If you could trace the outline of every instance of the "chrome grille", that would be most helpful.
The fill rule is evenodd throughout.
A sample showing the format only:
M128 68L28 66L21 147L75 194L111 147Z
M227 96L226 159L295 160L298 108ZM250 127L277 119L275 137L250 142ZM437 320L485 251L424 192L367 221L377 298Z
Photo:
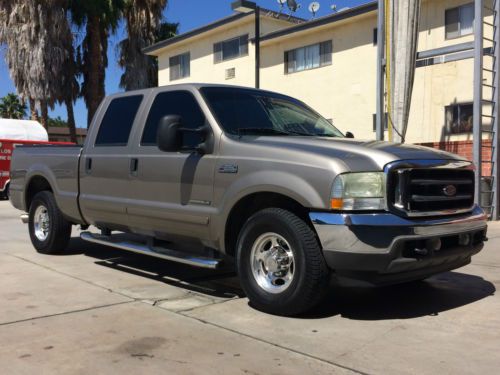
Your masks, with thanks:
M436 168L431 169L423 168L409 168L405 169L399 169L391 171L388 182L389 182L389 204L392 208L409 216L420 216L432 214L452 214L467 211L472 208L474 201L474 172L469 169L458 169Z

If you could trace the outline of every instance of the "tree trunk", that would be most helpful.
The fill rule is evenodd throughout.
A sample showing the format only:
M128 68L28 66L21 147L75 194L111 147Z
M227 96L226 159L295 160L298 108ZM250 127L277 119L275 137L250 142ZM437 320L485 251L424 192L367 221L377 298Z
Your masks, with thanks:
M46 130L48 131L48 106L46 101L41 101L41 123Z
M73 102L71 98L67 97L66 96L65 103L67 110L67 121L69 129L70 137L71 142L76 143L77 143L76 127L75 123L73 107Z
M33 98L29 98L29 103L31 116L31 120L38 121L39 117L38 118L38 113L36 109L36 103L34 99Z
M87 27L87 33L89 53L87 62L88 66L87 78L85 94L85 99L87 106L88 112L87 127L89 127L101 101L105 97L104 88L104 84L106 64L107 42L107 38L102 37L103 31L106 35L106 31L101 30L100 20L98 16L92 16L88 18Z

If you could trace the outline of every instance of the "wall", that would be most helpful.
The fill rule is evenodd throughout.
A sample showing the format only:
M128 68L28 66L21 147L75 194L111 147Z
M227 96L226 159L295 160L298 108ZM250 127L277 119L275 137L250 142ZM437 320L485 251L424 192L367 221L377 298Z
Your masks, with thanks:
M306 102L328 119L332 119L335 125L343 131L352 131L359 138L373 138L374 134L372 130L372 116L375 111L376 75L376 48L373 44L373 30L376 24L375 15L367 15L357 18L353 21L331 24L321 29L315 29L307 33L293 34L288 38L277 42L264 44L262 48L262 57L261 88L277 91L294 96ZM284 74L284 53L288 50L305 46L332 39L333 45L332 65L310 70L288 74Z
M214 64L213 47L214 43L234 38L248 33L250 39L255 37L254 14L250 14L239 21L227 24L196 37L191 38L169 48L159 56L159 85L200 82L205 83L224 83L251 87L255 86L255 49L253 44L249 42L248 55ZM191 55L191 76L170 82L169 58L189 51ZM261 33L264 34L291 26L291 23L269 17L261 17ZM236 74L235 79L225 80L226 69L235 68Z

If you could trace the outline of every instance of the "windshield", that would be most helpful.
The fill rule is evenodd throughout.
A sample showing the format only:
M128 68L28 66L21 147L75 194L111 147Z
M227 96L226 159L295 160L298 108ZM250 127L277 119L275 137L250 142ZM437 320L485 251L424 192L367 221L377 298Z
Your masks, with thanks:
M219 87L206 87L201 90L213 112L225 132L236 135L254 134L275 135L291 135L312 136L343 137L342 133L338 130L327 120L300 101L287 96L256 90Z

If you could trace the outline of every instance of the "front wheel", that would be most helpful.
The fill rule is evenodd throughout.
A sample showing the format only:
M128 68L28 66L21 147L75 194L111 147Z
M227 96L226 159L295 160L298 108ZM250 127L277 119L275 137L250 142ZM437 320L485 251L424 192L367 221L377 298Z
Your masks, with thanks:
M59 253L66 249L68 243L70 238L72 225L64 217L58 207L52 192L47 191L43 191L35 195L30 206L29 215L29 232L32 243L35 248L39 253L48 254L52 254Z
M245 224L238 238L237 251L237 266L241 284L252 305L258 309L269 313L287 316L291 316L303 313L317 305L327 290L330 278L330 273L323 257L321 249L314 233L304 220L287 210L276 208L268 208L254 214Z

